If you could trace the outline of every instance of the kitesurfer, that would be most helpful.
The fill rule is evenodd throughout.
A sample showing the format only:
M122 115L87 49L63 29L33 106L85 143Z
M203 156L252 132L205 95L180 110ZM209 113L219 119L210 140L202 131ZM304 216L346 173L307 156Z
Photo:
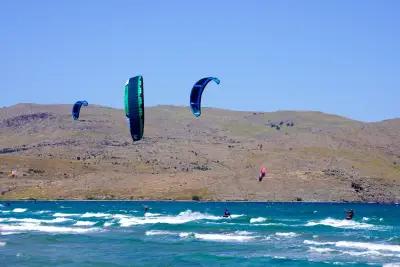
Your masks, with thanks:
M223 218L224 216L224 218L231 217L231 214L227 208L226 208L224 212Z
M263 165L260 169L259 177L259 181L260 183L265 176L267 171L267 170Z
M352 220L353 216L354 216L354 212L353 209L349 209L351 210L346 211L346 220Z

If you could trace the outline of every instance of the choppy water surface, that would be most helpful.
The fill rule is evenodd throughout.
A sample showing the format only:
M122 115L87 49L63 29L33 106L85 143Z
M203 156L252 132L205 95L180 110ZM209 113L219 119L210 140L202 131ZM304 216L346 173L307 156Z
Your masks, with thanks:
M122 201L42 202L0 202L0 266L261 266L329 266L333 265L360 266L400 266L400 206L394 205L360 204L316 204L294 203L220 203L180 202L126 202ZM355 219L351 221L343 220L344 211L349 208L355 209ZM226 207L232 214L231 218L220 217ZM151 208L148 212L144 213L144 204Z

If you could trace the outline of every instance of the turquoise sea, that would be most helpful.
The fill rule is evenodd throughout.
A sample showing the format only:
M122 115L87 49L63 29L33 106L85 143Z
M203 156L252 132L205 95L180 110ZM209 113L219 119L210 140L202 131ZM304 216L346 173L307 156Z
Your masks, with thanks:
M4 202L0 203L0 266L339 266L400 266L400 205L361 204L299 203L165 202L108 201L26 201ZM346 209L355 209L354 221L343 220ZM232 213L230 218L221 217L226 207ZM151 209L144 213L145 205Z

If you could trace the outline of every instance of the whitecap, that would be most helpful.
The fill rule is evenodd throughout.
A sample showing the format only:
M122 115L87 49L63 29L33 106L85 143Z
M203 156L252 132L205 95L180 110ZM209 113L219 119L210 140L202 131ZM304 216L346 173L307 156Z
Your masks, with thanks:
M378 251L385 251L400 252L400 245L382 244L375 243L361 242L341 241L335 242L335 246L345 248L349 248L362 249Z
M66 227L42 225L41 225L34 223L20 223L22 224L12 225L0 225L2 231L7 232L39 232L54 233L75 234L80 234L99 231L101 229L97 228L86 228Z
M374 225L366 223L362 223L351 220L339 220L331 218L327 218L319 221L310 221L305 224L305 226L314 226L321 225L339 228L344 228L361 229L365 229L372 228L375 226Z
M54 213L53 216L56 217L76 217L81 215L82 214L72 213Z
M37 211L33 213L35 214L40 214L49 213L52 211L46 210L40 210L42 211Z
M123 227L128 227L133 225L152 224L162 223L167 224L182 224L187 223L192 221L203 220L219 220L223 217L212 216L214 215L205 214L198 212L194 212L190 210L187 210L182 212L175 216L171 215L144 217L137 217L118 214L113 216L114 218L119 220L119 224Z
M303 243L305 244L317 246L331 245L335 245L335 242L321 242L310 240L304 240Z
M105 227L109 227L112 226L113 223L111 222L106 222L102 225Z
M146 236L163 235L178 235L178 233L169 231L157 230L148 230L150 231L146 231L145 234Z
M153 213L147 212L143 215L146 217L154 217L162 215L158 213Z
M0 241L0 247L4 247L6 244L6 242Z
M220 234L212 233L205 233L207 234L201 233L187 233L183 232L178 235L182 238L193 238L201 240L209 241L224 242L245 242L250 241L256 238L255 236L244 235L228 233L224 234L218 233Z
M291 238L299 236L299 234L292 232L276 232L275 235L280 237Z
M78 226L92 226L96 224L96 222L88 221L78 221L73 225Z
M326 248L314 247L309 247L309 250L310 252L325 253L333 252L334 250L330 248Z
M58 217L57 218L49 220L45 219L26 218L2 218L1 217L0 222L14 222L31 223L38 224L45 223L49 224L56 223L60 223L72 220L68 218Z
M250 220L250 223L261 223L266 221L267 219L263 217L259 217L255 218L251 218Z
M83 214L79 217L84 218L111 218L112 216L112 214L106 213L97 213L87 212Z
M14 208L12 211L12 212L17 213L21 213L27 211L27 209L25 208Z

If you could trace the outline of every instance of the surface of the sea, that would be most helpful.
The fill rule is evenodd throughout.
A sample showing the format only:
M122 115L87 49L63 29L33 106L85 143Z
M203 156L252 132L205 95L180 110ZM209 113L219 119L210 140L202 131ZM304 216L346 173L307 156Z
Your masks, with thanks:
M338 266L400 266L400 206L394 205L364 204L258 203L204 202L188 202L56 201L46 202L22 201L20 202L0 202L0 266ZM344 220L345 209L355 209L355 216L353 221ZM232 213L230 218L221 217L226 207ZM144 212L145 205L150 208L148 212Z

